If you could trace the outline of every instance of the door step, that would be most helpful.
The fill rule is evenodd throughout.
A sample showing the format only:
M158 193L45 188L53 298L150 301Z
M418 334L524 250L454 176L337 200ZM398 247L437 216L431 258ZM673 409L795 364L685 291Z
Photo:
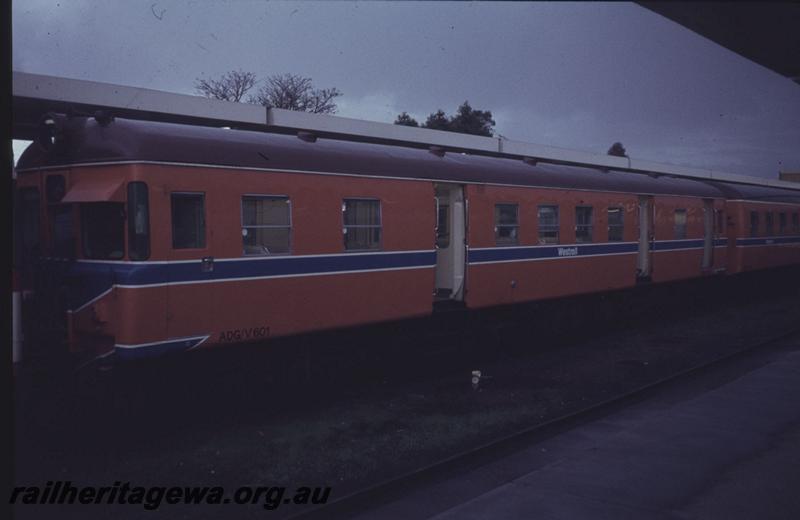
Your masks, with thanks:
M446 312L450 312L454 311L465 310L466 306L464 302L455 300L447 299L443 299L439 300L435 300L433 303L433 313Z

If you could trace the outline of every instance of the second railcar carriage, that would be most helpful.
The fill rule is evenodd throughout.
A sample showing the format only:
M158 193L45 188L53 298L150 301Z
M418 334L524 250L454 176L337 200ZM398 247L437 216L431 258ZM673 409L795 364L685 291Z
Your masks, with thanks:
M475 308L628 287L642 280L658 282L799 261L800 229L795 225L800 199L794 191L760 187L758 193L712 182L411 148L162 123L75 117L54 119L55 138L30 146L18 164L23 246L38 279L53 282L39 288L38 298L52 298L60 305L71 350L85 355L136 358L209 346L427 315L439 300L454 301ZM779 196L787 224L781 227L780 253L770 250L754 256L740 244L744 211Z

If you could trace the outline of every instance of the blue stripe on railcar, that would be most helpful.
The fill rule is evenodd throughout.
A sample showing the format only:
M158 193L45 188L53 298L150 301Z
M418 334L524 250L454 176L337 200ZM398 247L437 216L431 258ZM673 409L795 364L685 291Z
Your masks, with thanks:
M743 238L738 238L736 241L737 246L773 245L790 244L800 243L800 236L789 236L785 237L765 237Z
M190 350L202 344L209 336L199 336L190 338L183 338L141 345L116 345L114 351L114 355L118 361L127 361L150 358L160 356L164 354L182 352Z
M422 267L434 266L436 260L435 251L424 251L422 252L409 252L323 256L290 256L228 261L222 260L215 263L213 272L205 273L200 272L199 263L181 263L167 264L170 283L259 277L308 275L310 274Z
M634 253L638 251L638 242L627 242L623 243L571 244L544 246L502 247L473 249L469 251L469 263L473 264L482 263L531 260L558 258ZM654 242L651 249L656 252L677 250L702 249L705 245L704 239L689 239L687 240L664 240ZM728 244L728 238L714 239L714 246L724 246Z
M705 243L704 239L685 239L683 240L668 240L656 241L654 245L653 250L657 252L659 251L672 250L705 248Z
M633 242L629 243L578 244L546 246L503 247L480 249L470 249L468 257L469 263L475 263L532 260L542 259L572 257L633 253L638 250L638 243Z
M131 287L177 283L192 283L286 276L297 276L351 272L364 272L376 270L433 267L436 262L436 251L418 251L406 252L361 253L334 255L265 257L238 259L220 259L215 262L213 271L203 273L200 260L184 262L76 262L71 266L69 278L74 281L74 291L70 292L70 309L75 310L108 290L114 285Z

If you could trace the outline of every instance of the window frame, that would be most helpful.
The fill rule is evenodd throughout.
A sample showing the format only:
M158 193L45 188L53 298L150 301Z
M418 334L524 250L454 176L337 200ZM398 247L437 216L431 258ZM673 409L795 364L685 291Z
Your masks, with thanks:
M774 218L774 212L770 211L765 211L765 236L770 237L775 235Z
M293 216L291 196L285 195L260 194L252 193L247 193L240 196L240 227L242 234L242 239L244 243L244 236L243 231L248 228L288 228L288 250L285 252L273 253L269 252L257 253L247 253L242 242L242 256L252 257L269 256L285 256L293 254ZM285 200L288 207L288 225L246 225L244 221L244 202L246 197L264 199Z
M798 212L793 212L792 215L792 228L794 233L800 233L800 213Z
M673 234L674 240L684 240L688 239L688 208L675 208L673 211ZM683 215L684 222L680 225L682 228L682 232L679 233L679 227L678 218L677 218L679 214Z
M127 259L131 261L145 261L149 259L151 255L152 243L152 238L150 220L149 187L147 183L143 181L131 181L127 183L126 191L125 212L125 220L127 220L126 231L127 236L126 251ZM135 230L135 211L131 211L131 188L140 185L144 185L146 221L146 235L147 239L146 244L146 254L142 257L134 259L130 256L134 250L133 237L132 226Z
M778 213L778 230L779 228L778 234L782 235L787 233L788 223L786 212L784 211Z
M171 246L171 250L191 250L200 251L208 248L208 233L207 218L206 214L207 210L205 202L206 200L206 192L184 191L172 191L170 192ZM203 235L202 245L199 247L175 247L175 231L174 208L173 200L175 195L182 196L200 196L202 201L202 213Z
M499 247L510 247L519 246L520 242L520 218L519 203L513 202L499 202L494 204L494 214L493 218L494 222L494 229L495 245ZM513 206L515 210L515 224L499 224L498 206ZM509 228L517 230L514 234L513 241L501 242L498 233L500 228Z
M374 197L342 197L341 202L341 225L343 241L342 243L344 252L360 252L383 251L383 239L384 241L383 225L382 202L380 198ZM378 203L378 211L379 225L348 225L345 223L346 201L369 201ZM380 229L379 240L376 248L358 249L349 249L345 240L348 228L376 228Z
M560 226L561 222L560 217L560 205L555 203L537 204L537 240L538 244L543 245L560 244ZM551 224L543 225L540 212L542 208L555 208L555 224ZM554 242L543 240L542 235L542 230L547 231L555 231L556 234Z
M608 232L607 241L610 242L624 242L625 218L624 206L609 206L607 209L607 228ZM619 210L621 223L612 226L610 218L610 210ZM620 232L618 239L611 239L611 231L612 227L618 227Z
M575 205L575 224L574 228L575 238L575 244L594 243L594 229L595 225L594 210L594 206L582 204L582 205ZM588 209L590 218L589 217L590 224L578 224L578 211L582 209ZM589 232L589 240L578 240L578 234L579 228L588 228Z

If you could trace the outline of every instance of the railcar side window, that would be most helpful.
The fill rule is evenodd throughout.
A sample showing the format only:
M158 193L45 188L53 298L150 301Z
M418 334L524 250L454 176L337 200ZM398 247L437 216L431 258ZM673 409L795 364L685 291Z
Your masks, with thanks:
M204 198L204 193L171 193L172 243L174 249L206 248Z
M766 232L766 236L770 236L774 235L774 218L772 212L766 212L765 216Z
M800 214L796 213L795 212L792 216L793 230L795 233L800 233Z
M575 229L576 239L576 243L583 243L592 242L593 228L593 208L586 206L578 206L575 213L576 217L576 224Z
M559 207L556 205L540 205L538 208L538 232L540 244L555 244L559 243Z
M674 238L677 240L685 239L687 236L687 213L686 209L676 209L674 213Z
M283 196L265 196L247 195L242 197L242 225L243 251L245 255L286 254L290 252L291 219L290 198Z
M344 199L342 204L343 220L343 233L345 250L353 251L366 250L379 250L381 246L381 240L382 230L380 201L372 199Z
M750 211L750 237L754 237L758 236L759 230L759 216L757 211Z
M128 202L128 256L130 260L138 261L145 260L150 257L150 239L148 187L146 183L137 181L128 183L127 204Z
M495 228L494 226L496 245L514 245L518 244L518 230L519 226L518 215L518 204L495 204Z
M81 203L81 239L84 257L91 259L116 260L124 258L124 213L122 204L114 202Z
M787 218L786 213L782 212L779 215L779 233L782 234L786 233L787 229Z
M610 207L608 210L608 241L622 241L624 233L624 215L623 208L619 207Z

